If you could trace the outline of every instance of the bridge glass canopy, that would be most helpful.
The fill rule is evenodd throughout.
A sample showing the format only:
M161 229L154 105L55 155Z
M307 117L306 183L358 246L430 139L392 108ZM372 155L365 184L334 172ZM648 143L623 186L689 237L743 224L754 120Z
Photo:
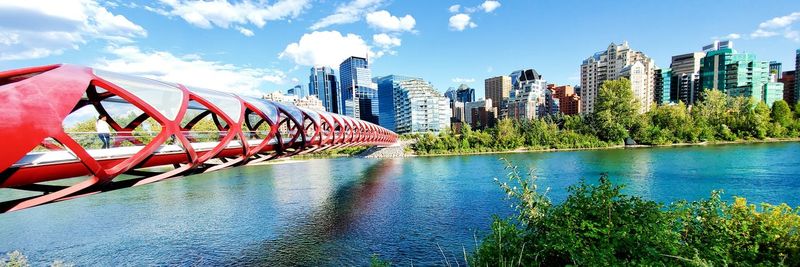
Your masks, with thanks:
M183 99L183 91L178 88L174 85L150 79L105 71L101 70L94 70L95 75L119 87L141 99L149 105L153 107L165 117L170 120L174 120L179 112Z
M227 115L233 122L239 121L242 110L242 105L240 101L232 94L217 91L201 88L192 87L188 89L193 93L205 99L214 105Z
M268 119L275 123L277 123L278 118L278 114L277 107L271 103L265 100L252 97L239 96L244 100L253 106L266 115Z

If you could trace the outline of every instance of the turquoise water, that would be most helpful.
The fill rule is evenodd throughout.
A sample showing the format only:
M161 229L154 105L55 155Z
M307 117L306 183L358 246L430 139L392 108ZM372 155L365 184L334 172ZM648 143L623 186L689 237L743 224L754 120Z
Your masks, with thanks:
M541 186L550 188L549 197L556 201L564 200L566 187L584 178L595 182L601 173L608 173L614 182L627 184L626 192L662 202L706 198L711 190L724 189L726 198L736 195L747 197L751 202L785 202L794 207L800 204L800 143L764 144L532 153L493 155L426 157L399 159L331 159L235 168L170 180L151 185L111 192L0 215L0 251L21 250L35 263L41 264L59 259L79 265L256 265L269 266L292 265L365 265L373 253L400 265L423 265L463 262L464 251L469 252L487 229L493 214L508 216L512 211L492 178L506 174L500 157L505 157L523 169L532 168Z

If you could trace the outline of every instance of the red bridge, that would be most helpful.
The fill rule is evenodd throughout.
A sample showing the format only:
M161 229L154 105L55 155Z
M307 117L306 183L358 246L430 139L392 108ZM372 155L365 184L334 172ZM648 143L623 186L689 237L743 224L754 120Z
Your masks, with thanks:
M397 140L396 134L379 126L353 118L325 112L306 109L267 100L125 75L73 65L52 65L0 72L0 146L4 150L0 156L0 188L21 190L33 193L19 193L20 197L0 202L0 212L12 211L100 192L148 184L169 178L329 149L353 146L391 145ZM103 149L94 124L101 116L106 116L111 130L111 148Z

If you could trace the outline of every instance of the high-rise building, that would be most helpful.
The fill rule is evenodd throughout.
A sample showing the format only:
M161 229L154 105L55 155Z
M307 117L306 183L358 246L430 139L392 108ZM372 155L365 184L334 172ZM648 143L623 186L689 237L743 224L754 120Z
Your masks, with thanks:
M502 109L501 105L510 95L510 91L512 90L511 77L507 76L499 76L485 79L485 99L491 99L493 106L497 108L499 112Z
M598 92L603 83L607 80L613 80L625 77L631 79L632 89L635 97L640 104L640 112L645 112L649 110L653 101L655 65L652 59L642 52L631 49L626 41L619 45L611 43L606 50L598 52L593 55L582 62L581 69L581 92L582 108L584 113L594 113ZM639 65L634 66L637 61Z
M797 49L796 52L795 73L794 94L794 99L798 102L800 102L800 82L797 82L797 76L800 75L800 49Z
M404 133L416 133L433 132L437 133L449 127L450 123L451 112L448 99L435 90L431 84L421 79L412 79L398 82L393 90L394 103L396 114L395 118L396 132L401 134Z
M779 82L767 82L763 87L763 94L761 97L762 101L764 101L771 108L774 102L779 100L783 100L784 96L783 94L784 90L784 84Z
M465 122L469 124L474 129L482 129L494 126L497 118L497 108L492 105L492 99L485 99L472 102L465 103L464 107L466 115L466 119Z
M303 89L301 85L297 85L293 87L288 89L287 92L288 95L295 95L299 97L301 97L305 96Z
M475 100L475 89L471 88L465 84L461 84L456 91L456 101L462 102L463 103L474 102Z
M732 43L728 42L716 42L712 44L704 47L706 55L701 62L702 65L700 77L702 86L704 90L711 89L719 90L731 96L736 96L751 97L759 101L765 101L770 107L775 100L783 98L783 84L771 80L768 61L757 61L755 54L745 53L740 53L732 48Z
M671 92L671 84L672 70L669 68L665 68L663 69L656 69L654 75L654 86L655 90L654 95L654 100L658 105L667 104L672 101Z
M310 71L309 82L309 94L317 97L321 102L326 111L334 113L343 114L340 98L341 94L335 74L334 70L329 67L312 67Z
M581 104L580 97L577 95L573 86L568 85L558 86L554 84L550 84L546 87L550 90L553 97L554 98L558 99L559 106L559 110L562 114L569 115L573 115L581 113Z
M509 98L507 106L507 117L514 119L532 119L554 114L559 113L559 100L553 97L552 92L547 89L547 84L540 74L533 69L527 69L512 73L512 84L516 85L513 89ZM516 77L516 82L513 78Z
M455 87L450 87L445 91L444 96L448 98L451 103L456 101L457 96Z
M728 74L733 64L742 61L751 62L755 59L753 54L743 53L739 53L733 49L733 43L729 41L717 41L702 48L706 54L701 61L701 85L704 90L711 89L720 90L728 94L729 87L738 86L728 81Z
M775 78L776 80L781 78L782 76L782 63L775 61L770 61L769 64L769 73L776 76Z
M670 101L673 102L681 101L688 105L692 105L699 99L701 91L700 80L700 71L702 58L706 55L702 52L693 52L685 54L673 56L671 64L670 95Z
M465 118L468 116L465 112L464 106L468 101L466 100L474 99L474 89L470 88L463 84L457 89L451 86L444 94L444 95L449 101L451 109L453 113L451 117L451 122L458 123L465 122Z
M341 104L344 108L344 114L353 117L377 124L379 115L379 103L378 98L377 85L372 82L370 69L366 58L351 56L343 61L340 66Z
M782 73L782 78L778 81L784 84L784 88L783 99L788 103L793 106L797 103L797 94L795 93L796 87L796 70L791 71L787 71Z
M398 103L395 103L394 93L395 89L399 89L399 82L416 79L422 79L413 77L397 75L389 75L382 77L376 78L375 81L378 87L378 100L380 104L379 107L379 125L391 131L396 131L396 116Z
M456 102L451 102L450 105L452 112L451 123L458 123L467 122L468 124L468 113L465 108L466 103L455 101Z

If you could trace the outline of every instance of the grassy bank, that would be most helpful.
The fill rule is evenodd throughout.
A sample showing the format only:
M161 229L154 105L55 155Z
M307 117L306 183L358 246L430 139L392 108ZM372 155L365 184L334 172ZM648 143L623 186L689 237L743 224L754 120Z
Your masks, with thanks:
M325 150L307 154L293 156L292 159L298 160L307 159L319 159L328 158L351 157L357 155L361 153L370 148L369 146L357 146L353 147L349 147L333 149Z
M692 143L679 143L656 145L632 145L628 146L621 144L595 147L579 148L519 148L511 150L502 150L472 151L468 152L460 151L435 151L431 153L426 153L418 154L412 149L406 152L410 155L419 156L449 156L472 155L497 154L522 153L537 152L581 151L586 150L620 149L629 148L648 148L671 147L696 146L732 145L737 144L779 143L782 142L800 142L800 138L767 138L765 139L726 141L716 141Z

